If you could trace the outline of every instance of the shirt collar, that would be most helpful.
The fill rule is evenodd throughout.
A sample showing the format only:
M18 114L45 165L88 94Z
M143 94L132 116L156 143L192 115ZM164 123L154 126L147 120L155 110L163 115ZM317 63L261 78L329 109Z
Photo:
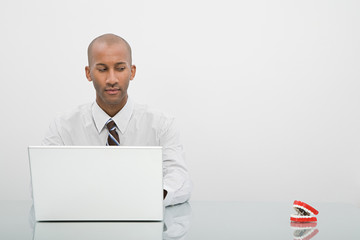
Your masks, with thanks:
M133 112L134 104L130 98L128 97L127 101L124 107L113 117L112 118L116 124L117 127L123 135L125 131L129 122ZM106 114L99 106L95 101L92 107L92 113L94 122L99 133L105 128L106 123L111 117Z

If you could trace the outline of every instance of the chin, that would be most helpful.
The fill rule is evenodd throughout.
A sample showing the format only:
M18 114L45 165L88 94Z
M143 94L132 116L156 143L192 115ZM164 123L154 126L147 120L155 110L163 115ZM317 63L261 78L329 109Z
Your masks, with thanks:
M122 105L122 102L120 101L114 102L110 102L110 101L106 103L108 105L112 107L116 107Z
M120 106L125 105L126 101L126 96L115 96L111 97L107 96L103 96L101 99L103 104L109 106L107 107L115 108Z

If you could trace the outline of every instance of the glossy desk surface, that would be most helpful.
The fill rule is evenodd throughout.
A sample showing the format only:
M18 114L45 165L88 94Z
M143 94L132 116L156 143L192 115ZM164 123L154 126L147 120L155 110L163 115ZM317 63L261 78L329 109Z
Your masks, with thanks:
M20 240L27 239L67 240L72 239L83 240L102 239L106 240L119 239L145 239L149 240L162 239L212 240L227 239L310 239L318 240L323 239L355 239L360 240L360 208L349 204L331 203L316 203L312 204L319 210L317 226L291 226L289 218L293 214L292 203L240 202L192 202L166 208L164 215L164 222L35 222L31 213L31 202L25 201L0 201L0 239L16 239Z

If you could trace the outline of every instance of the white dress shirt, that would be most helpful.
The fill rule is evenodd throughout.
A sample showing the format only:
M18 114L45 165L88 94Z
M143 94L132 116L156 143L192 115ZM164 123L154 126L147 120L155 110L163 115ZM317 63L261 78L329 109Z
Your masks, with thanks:
M121 146L163 146L163 177L164 189L168 192L164 202L165 206L173 205L187 201L190 197L192 186L184 159L184 155L183 148L180 142L178 131L174 123L174 119L163 114L149 109L147 106L134 103L129 97L127 102L123 109L112 118L116 124ZM108 135L108 131L105 124L111 118L94 102L89 104L81 105L73 111L55 119L51 124L47 133L42 142L43 145L65 145L88 146L105 146Z

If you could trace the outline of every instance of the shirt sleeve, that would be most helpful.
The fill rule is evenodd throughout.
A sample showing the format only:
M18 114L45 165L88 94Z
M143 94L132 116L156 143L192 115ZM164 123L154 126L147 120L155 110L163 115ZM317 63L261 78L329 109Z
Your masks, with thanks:
M183 147L180 141L179 133L176 127L173 119L170 119L164 123L162 130L160 134L160 144L163 148L163 180L164 188L167 192L167 196L164 200L164 206L174 205L185 202L190 198L191 193L192 189L192 185L187 168L185 161Z

